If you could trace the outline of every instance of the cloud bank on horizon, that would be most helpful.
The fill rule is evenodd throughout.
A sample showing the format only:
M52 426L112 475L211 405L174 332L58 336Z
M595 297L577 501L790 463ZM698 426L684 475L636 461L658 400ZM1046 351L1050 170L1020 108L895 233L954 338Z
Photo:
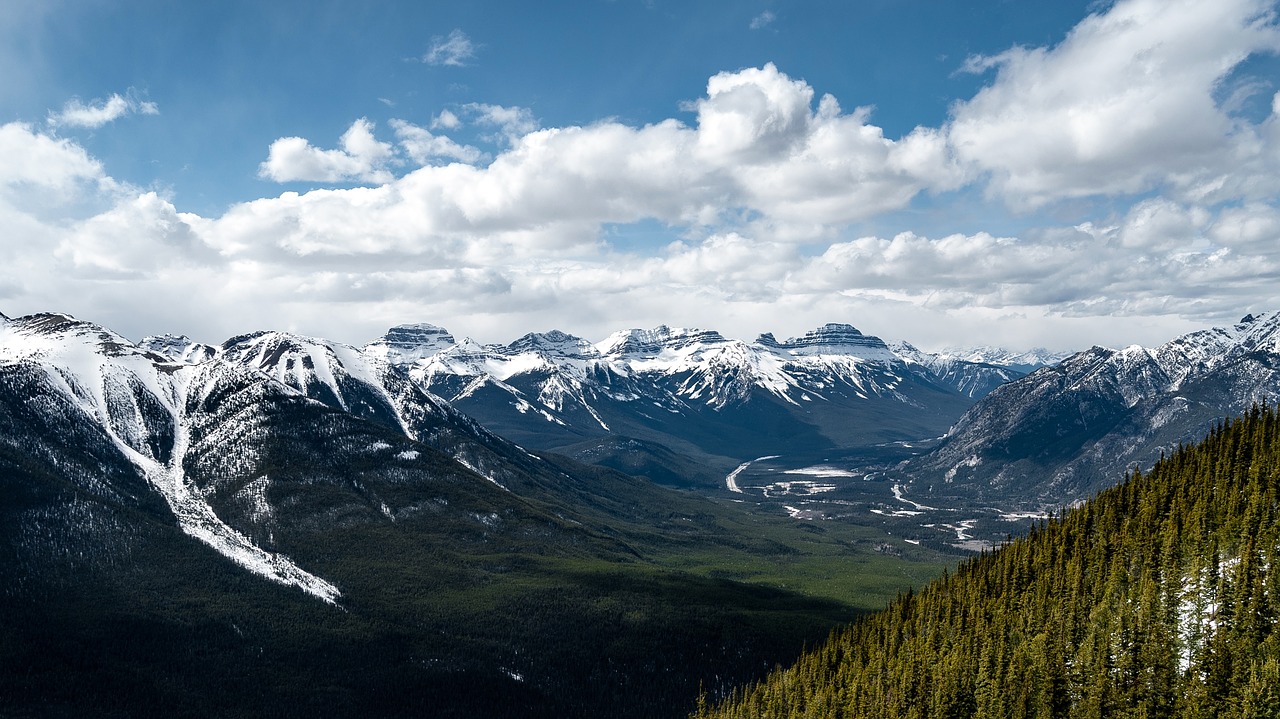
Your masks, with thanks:
M1125 0L1086 16L1054 44L967 57L955 67L982 80L974 95L951 100L946 122L888 137L869 107L851 107L772 63L717 72L677 116L643 124L611 118L544 128L531 108L472 102L446 107L424 119L352 117L340 138L279 136L245 172L268 182L311 185L233 204L221 214L185 211L166 191L121 180L68 129L104 132L139 115L165 116L164 97L143 99L133 88L88 103L72 98L41 122L13 121L0 129L0 311L67 310L130 334L181 330L207 341L258 328L294 329L351 342L370 340L391 324L427 320L492 342L554 327L596 339L622 327L686 324L748 337L767 330L793 335L828 321L847 321L874 333L934 346L980 342L1056 347L1166 339L1185 327L1234 319L1245 311L1280 308L1280 88L1246 71L1252 59L1280 52L1280 29L1272 2ZM442 70L483 63L485 48L458 29L431 37L419 62ZM985 230L946 231L949 214L995 218ZM779 29L785 18L771 10L752 14L743 32ZM912 225L927 214L930 230Z

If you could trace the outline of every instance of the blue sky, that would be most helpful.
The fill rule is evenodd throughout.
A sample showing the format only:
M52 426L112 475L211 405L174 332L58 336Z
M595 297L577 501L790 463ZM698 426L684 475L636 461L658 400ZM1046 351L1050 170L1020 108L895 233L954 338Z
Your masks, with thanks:
M176 330L209 342L252 329L279 327L360 344L394 323L428 321L487 342L554 327L597 340L615 329L667 324L708 327L746 338L767 330L784 337L832 320L931 347L986 343L1059 348L1160 342L1181 331L1280 307L1280 133L1275 116L1280 40L1273 3L1242 0L1215 2L682 2L626 0L542 3L296 2L18 2L0 8L0 149L9 160L0 186L0 312L68 311L133 336Z

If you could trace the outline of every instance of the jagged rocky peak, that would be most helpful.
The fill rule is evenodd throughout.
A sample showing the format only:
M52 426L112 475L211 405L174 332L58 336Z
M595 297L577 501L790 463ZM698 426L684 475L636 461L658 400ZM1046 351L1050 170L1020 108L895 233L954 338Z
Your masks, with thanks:
M1280 346L1280 313L1267 313L1258 315L1246 315L1236 327L1244 333L1243 344L1249 349L1264 348L1273 351Z
M888 343L889 350L905 362L923 365L929 365L939 361L939 357L932 353L925 352L909 342L902 340L899 340Z
M61 313L37 313L16 318L15 323L22 326L27 332L42 334L60 334L72 331L82 331L103 330L99 326L79 320L69 314Z
M221 355L231 362L263 369L291 362L300 362L310 370L314 363L335 363L339 366L358 364L363 368L372 368L379 365L378 361L365 355L358 348L338 342L285 332L271 331L260 331L234 337L224 342L221 348Z
M603 355L656 355L665 349L679 350L698 344L715 344L728 342L721 334L712 330L673 328L666 325L661 325L651 330L631 329L617 332L596 346Z
M516 354L527 352L535 352L540 354L577 359L588 359L598 357L600 353L593 344L582 338L556 330L543 333L529 333L509 344L506 349L509 353Z
M307 370L315 370L318 363L327 366L330 362L329 357L334 354L332 345L326 341L276 331L260 331L230 338L222 344L220 354L231 362L266 371L276 368L288 371L298 365Z
M138 344L140 348L154 353L171 361L187 364L198 364L214 358L218 353L218 348L207 344L196 342L184 335L162 334L162 335L144 337Z
M386 359L394 364L406 364L429 358L442 351L457 344L456 339L445 328L426 323L396 325L390 329L379 339L366 345L364 352Z
M863 355L868 350L877 353L891 354L888 347L880 338L866 335L851 325L839 323L829 323L798 338L789 338L781 343L770 333L764 333L757 338L756 344L775 350L796 354L827 354L842 353Z
M40 313L11 319L4 323L5 331L11 335L5 342L9 346L8 355L57 351L64 346L63 340L77 337L77 344L91 348L93 352L112 357L145 354L143 350L124 337L97 324L79 320L65 313Z

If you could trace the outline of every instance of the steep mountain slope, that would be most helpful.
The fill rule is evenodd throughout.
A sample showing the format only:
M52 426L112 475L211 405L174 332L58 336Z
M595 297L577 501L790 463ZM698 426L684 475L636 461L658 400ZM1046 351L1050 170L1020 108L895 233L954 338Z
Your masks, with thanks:
M777 452L812 451L939 436L974 399L1022 372L955 358L939 358L913 349L896 353L883 342L848 325L829 324L801 337L780 342L767 333L751 343L727 339L713 331L661 328L618 332L597 344L556 331L527 335L510 344L482 346L468 340L456 341L443 329L429 325L402 325L365 348L365 353L406 369L422 384L498 434L527 447L577 452L578 458L653 471L654 476L665 477L672 460L657 455L638 462L639 447L654 445L724 470L750 458ZM623 456L608 449L619 445L613 439L640 440Z
M875 551L876 533L852 528L811 531L787 519L658 487L649 482L557 457L536 457L488 432L422 389L409 376L350 347L281 333L254 333L211 348L170 336L135 345L108 330L62 314L0 319L0 667L0 715L329 716L672 716L699 688L750 677L898 587L933 573L946 558L923 550L888 571ZM839 602L772 588L806 576L813 587L851 584L856 602Z
M1217 428L1200 446L1181 449L1154 467L991 554L967 561L952 575L899 598L886 610L836 634L789 669L748 690L734 694L717 709L701 706L696 717L956 717L987 716L1064 717L1133 716L1170 717L1273 717L1280 704L1280 584L1276 557L1280 551L1280 417L1272 410L1253 409L1245 419Z
M1234 326L1193 332L1154 349L1133 346L1118 351L1096 347L996 389L967 412L934 451L904 468L917 482L917 493L998 493L1001 497L1057 505L1084 498L1134 465L1147 467L1179 443L1195 440L1222 418L1238 414L1256 402L1280 396L1280 315L1247 316Z

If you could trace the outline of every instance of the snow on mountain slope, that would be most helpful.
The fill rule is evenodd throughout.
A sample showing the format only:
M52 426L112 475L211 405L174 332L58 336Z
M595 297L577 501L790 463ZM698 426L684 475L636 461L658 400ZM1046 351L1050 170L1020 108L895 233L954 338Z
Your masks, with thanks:
M219 348L194 341L184 335L163 335L146 337L137 343L138 348L150 351L176 362L187 364L197 364L212 359L218 355Z
M384 378L389 366L385 361L364 354L356 348L338 343L279 332L259 332L228 339L220 348L219 357L221 361L256 370L284 385L295 389L307 396L357 416L409 433L385 385Z
M997 347L984 346L969 348L946 348L934 354L937 358L1017 369L1027 373L1044 366L1056 364L1072 354L1071 352L1054 352L1041 348L1020 352Z
M392 328L379 340L369 344L364 349L365 353L395 364L406 364L421 359L426 359L456 344L455 338L443 328L423 323L417 324L400 325Z
M469 339L456 340L443 329L431 326L398 326L364 348L366 354L386 358L424 386L502 435L529 446L552 449L610 435L622 435L737 459L759 440L780 444L784 437L809 448L937 436L975 399L1020 372L955 360L943 371L896 352L877 337L865 335L848 324L830 324L783 342L768 333L751 342L727 338L715 331L668 327L623 330L595 343L557 331L529 334L509 344L482 345ZM976 381L961 372L980 375Z
M430 354L432 345L416 349L402 348L394 362L410 368L413 375L430 387L454 387L454 391L440 393L447 398L463 398L476 389L475 378L489 378L505 384L503 388L519 399L535 399L510 387L512 377L538 373L547 374L547 391L534 396L550 410L562 410L566 398L585 401L584 386L590 384L598 391L620 401L697 402L718 408L746 400L752 389L763 390L786 402L796 403L805 392L821 396L824 385L818 381L805 386L796 373L822 373L838 376L873 393L889 389L866 379L860 369L872 365L900 367L904 362L878 338L865 336L849 325L829 324L802 337L780 342L767 333L752 343L728 339L713 331L660 326L651 330L623 330L596 344L557 331L527 335L508 345L480 345L467 338ZM635 393L633 380L647 380L649 385L657 378L679 378L678 385L669 391ZM365 352L383 356L394 339L405 336L395 327L386 337L366 346Z
M1235 325L1192 332L1150 350L1136 345L1118 350L1094 347L997 389L968 410L934 451L910 463L906 470L919 482L946 485L980 493L994 489L1005 496L1018 495L1031 501L1086 497L1103 484L1118 482L1129 467L1148 466L1179 443L1196 441L1221 419L1241 414L1254 403L1272 401L1280 394L1280 314L1248 315Z
M188 439L186 417L190 391L200 392L191 385L195 370L169 362L162 356L140 348L112 332L65 315L49 314L0 320L0 365L24 364L40 368L47 374L53 389L110 438L118 450L164 499L182 531L252 572L282 584L295 586L325 601L333 603L340 594L334 585L301 569L286 557L265 551L221 520L184 474L184 464Z
M1024 376L1030 370L1044 365L1040 364L1034 365L1018 364L1016 360L1027 360L1038 356L1031 353L1012 353L1000 351L967 351L931 353L925 352L906 342L897 342L892 345L893 352L909 364L916 365L939 381L976 400L985 396L1001 385ZM989 363L976 359L985 356L1016 361L1010 364Z

